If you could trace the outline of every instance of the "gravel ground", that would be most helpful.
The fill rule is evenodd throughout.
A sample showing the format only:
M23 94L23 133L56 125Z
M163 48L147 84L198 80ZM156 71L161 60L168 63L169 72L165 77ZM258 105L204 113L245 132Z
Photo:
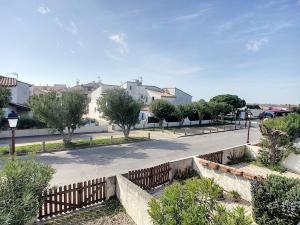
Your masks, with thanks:
M282 173L271 170L265 167L260 167L252 164L246 163L238 163L240 164L230 165L230 167L233 167L241 169L243 171L258 175L265 177L268 175L275 174L273 175L283 176L291 178L295 178L300 179L300 174L298 174L288 171Z
M117 199L111 199L100 204L96 205L70 213L45 221L37 223L39 225L136 225L133 221L125 211L124 209Z

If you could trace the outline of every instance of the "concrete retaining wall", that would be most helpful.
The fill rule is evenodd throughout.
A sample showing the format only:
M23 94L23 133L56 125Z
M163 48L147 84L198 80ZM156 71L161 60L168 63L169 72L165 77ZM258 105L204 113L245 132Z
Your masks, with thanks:
M227 164L230 160L230 157L234 156L235 157L242 157L246 152L246 145L240 145L242 146L238 146L227 149L221 150L222 152L223 150L223 158L222 160L223 164Z
M202 177L213 178L215 182L225 189L223 190L230 191L236 191L240 194L242 198L250 202L251 202L252 197L251 196L251 182L249 179L229 173L223 173L217 170L214 170L206 167L199 163L198 158L194 156L193 161L193 169Z
M127 213L133 220L137 225L153 225L153 224L147 210L148 210L148 203L153 197L148 193L121 175L117 175L116 177L117 181L116 186L116 194L118 198L122 204L125 209Z
M179 170L183 171L187 169L192 168L193 164L193 157L187 157L189 158L184 158L177 160L171 161L169 162L170 168L171 169L169 173L169 177L170 181L172 181L177 170Z
M54 133L51 133L49 129L45 128L46 129L26 129L22 130L18 129L16 131L16 137L20 137L39 136L51 135ZM85 126L87 127L82 127L75 130L74 132L75 134L86 133L108 132L108 127L106 126ZM11 131L9 130L5 131L0 131L0 138L10 138L11 136ZM55 134L60 134L56 132Z

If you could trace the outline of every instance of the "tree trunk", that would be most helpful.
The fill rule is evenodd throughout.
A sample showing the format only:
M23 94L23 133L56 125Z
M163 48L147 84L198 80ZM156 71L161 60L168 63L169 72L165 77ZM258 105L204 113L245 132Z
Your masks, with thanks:
M163 120L159 120L159 126L162 130L163 126Z
M127 128L124 124L122 127L123 133L125 138L128 138L129 136L130 131L131 127L132 126L127 126Z

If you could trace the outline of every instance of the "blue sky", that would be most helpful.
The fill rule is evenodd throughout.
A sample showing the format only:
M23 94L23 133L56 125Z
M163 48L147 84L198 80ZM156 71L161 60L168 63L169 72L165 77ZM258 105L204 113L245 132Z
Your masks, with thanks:
M73 86L78 79L80 84L101 78L102 82L116 84L142 76L144 84L151 84L163 87L177 87L193 95L195 100L202 98L208 100L215 95L225 93L237 94L249 102L270 103L300 103L300 0L281 0L241 1L159 0L144 1L138 0L112 0L102 1L82 0L76 1L70 0L28 1L0 0L0 74L5 75L10 72L18 72L20 80L37 85L44 84L65 83Z

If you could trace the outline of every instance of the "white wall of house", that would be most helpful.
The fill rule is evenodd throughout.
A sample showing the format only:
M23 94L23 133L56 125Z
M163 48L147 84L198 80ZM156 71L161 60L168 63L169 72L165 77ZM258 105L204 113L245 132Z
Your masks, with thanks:
M11 102L15 104L25 105L28 101L30 94L30 85L19 81L17 81L17 85L14 87L9 87L9 88L11 92L12 98L11 97Z
M113 89L119 86L113 85L112 85L100 84L99 88L98 88L90 94L90 101L88 109L87 117L92 118L99 120L100 116L100 114L98 110L97 109L97 99L102 96L105 91Z

